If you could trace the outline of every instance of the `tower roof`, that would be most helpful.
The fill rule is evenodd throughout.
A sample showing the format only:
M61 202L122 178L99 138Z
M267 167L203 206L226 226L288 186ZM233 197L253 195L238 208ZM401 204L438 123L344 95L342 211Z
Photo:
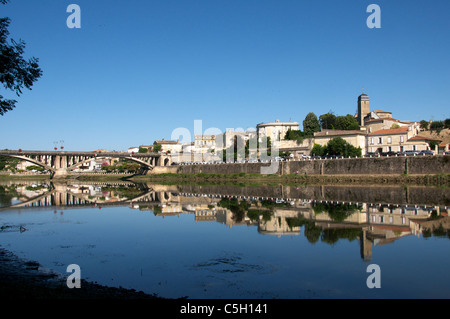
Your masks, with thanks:
M369 96L367 94L363 93L358 97L358 99L359 101L364 100L362 101L367 101L369 100Z

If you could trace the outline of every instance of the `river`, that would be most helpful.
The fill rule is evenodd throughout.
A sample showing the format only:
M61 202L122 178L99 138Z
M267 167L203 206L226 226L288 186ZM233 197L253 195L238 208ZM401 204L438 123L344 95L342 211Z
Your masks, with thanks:
M47 181L0 182L0 247L12 252L21 258L38 261L44 268L69 276L67 265L79 265L83 279L104 285L134 289L167 298L220 299L227 298L250 299L371 298L450 298L450 240L448 211L450 206L450 189L441 187L357 186L315 186L293 185L286 186L236 185L174 185L138 184L127 182L88 182L70 181L58 184Z

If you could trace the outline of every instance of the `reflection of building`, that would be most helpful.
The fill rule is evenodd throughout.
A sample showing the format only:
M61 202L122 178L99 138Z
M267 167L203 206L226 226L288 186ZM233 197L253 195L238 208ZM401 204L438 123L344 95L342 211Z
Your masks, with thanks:
M255 196L254 189L239 188L240 195L219 195L215 192L207 193L180 193L181 188L159 185L136 185L124 183L116 186L107 183L103 185L89 184L47 184L40 185L24 181L22 186L16 187L17 196L11 208L21 208L41 206L85 206L92 207L123 206L143 210L153 211L156 216L178 216L183 213L193 214L196 222L205 221L214 221L230 227L242 225L251 226L258 226L258 232L262 234L272 234L278 236L303 234L310 243L320 241L327 244L333 244L339 240L359 240L361 256L365 260L370 260L372 256L372 249L375 245L379 246L391 243L397 239L412 235L422 236L442 226L447 235L450 224L445 200L441 201L442 206L406 205L357 203L349 201L357 194L375 193L374 198L386 198L388 194L373 189L352 191L347 188L331 187L321 186L317 188L299 189L292 187L274 187L275 193L285 195L276 198ZM401 187L395 198L402 202L406 198L415 198L427 190L423 188L404 190ZM346 202L304 199L311 198L341 197L346 198ZM447 191L438 190L419 198L421 202L432 194L439 194L439 198L446 198ZM202 191L214 189L214 188L199 186ZM391 193L396 192L389 186L385 191ZM191 190L194 186L190 185L185 188ZM271 191L264 187L265 194ZM246 195L247 191L253 195Z
M301 227L299 226L292 226L289 222L290 219L298 217L298 212L294 210L290 210L276 209L273 213L269 220L265 221L263 220L262 215L259 221L258 228L258 232L262 234L275 235L279 237L282 235L299 235Z

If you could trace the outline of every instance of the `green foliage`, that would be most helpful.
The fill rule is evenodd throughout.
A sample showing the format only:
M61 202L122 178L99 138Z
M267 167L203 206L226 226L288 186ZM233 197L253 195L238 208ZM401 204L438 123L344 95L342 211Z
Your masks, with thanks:
M314 144L313 149L312 147L311 155L316 156L321 156L325 155L326 150L326 146L322 146L318 144Z
M449 127L450 129L450 118L448 118L444 120L444 128L448 129Z
M327 244L332 244L336 243L339 239L347 239L350 241L356 240L362 230L355 228L357 229L327 229L322 232L321 238L322 242L329 243Z
M273 216L273 212L266 210L250 210L247 212L247 216L253 221L255 221L259 220L260 216L262 216L262 220L265 222L270 221L271 217Z
M418 123L420 123L420 128L425 129L423 130L428 130L429 124L429 122L425 120L422 120Z
M318 119L316 115L312 112L311 112L306 115L306 116L303 122L303 129L305 136L306 137L310 137L314 136L314 133L320 131L320 124Z
M261 147L265 145L260 145L259 139L255 136L256 137L252 137L248 140L245 143L244 150L245 148L245 158L248 159L250 154L250 150L252 154L263 151L263 152L267 151L267 156L271 156L271 149L272 145L270 137L266 137L266 144L267 148L268 149ZM237 143L235 143L233 147L234 157L235 160L237 160ZM223 161L225 161L225 159L226 153L224 149L223 154ZM252 147L249 146L251 145ZM256 144L256 149L255 147Z
M124 161L122 161L114 165L105 165L101 167L101 169L107 172L132 173L136 173L140 171L141 165L136 163L132 163Z
M319 214L324 212L328 214L333 221L338 222L343 222L347 218L360 209L360 207L355 204L341 203L343 204L323 203L317 203L313 205L314 214Z
M400 125L396 123L393 123L391 127L391 129L396 129L400 128Z
M162 146L160 146L162 145L158 143L154 143L153 150L153 152L158 152L160 151Z
M319 121L322 129L335 129L336 125L336 114L335 116L332 112L328 112L330 113L323 114L319 116Z
M14 158L7 156L0 156L0 171L6 170L5 171L9 170L14 171L16 166L20 161L19 159Z
M147 153L149 150L147 148L139 147L138 153Z
M40 166L34 165L30 165L32 166L28 166L26 169L30 171L32 170L36 170L41 172L44 171L44 168Z
M335 116L332 112L328 112L328 113L320 115L319 120L322 129L326 129L347 130L359 130L359 125L357 119L353 115L349 114L342 116Z
M295 140L299 143L303 143L302 142L306 136L306 134L300 130L294 130L288 129L284 137L285 140Z
M324 153L330 155L341 155L345 157L361 157L362 155L362 150L360 147L356 147L345 141L343 138L339 137L335 137L329 141L325 149Z
M0 207L10 206L13 198L18 197L19 195L14 185L10 186L1 186L0 184Z
M440 132L444 127L444 122L442 121L435 121L431 123L429 127L430 129L430 131L436 131L437 133L441 133Z
M336 117L335 125L335 129L340 130L359 130L359 125L357 119L353 116L349 114L348 114L344 116L340 116Z
M224 198L217 204L221 207L229 209L233 214L233 215L232 219L236 222L241 222L245 216L246 211L247 211L250 206L250 204L246 201L244 201L238 202L238 200L234 198L228 199L230 198Z
M25 88L31 90L34 82L38 80L42 75L42 71L38 64L38 59L33 57L26 61L23 56L25 47L25 42L21 40L17 42L11 38L8 42L9 31L8 28L11 21L9 18L0 18L0 81L4 88L12 91L19 97L22 93L22 89ZM2 95L0 95L0 115L3 115L7 112L12 110L16 105L17 101L12 99L4 99ZM6 4L8 0L1 0L0 4Z
M428 144L431 150L434 150L435 148L439 143L436 141L428 141Z

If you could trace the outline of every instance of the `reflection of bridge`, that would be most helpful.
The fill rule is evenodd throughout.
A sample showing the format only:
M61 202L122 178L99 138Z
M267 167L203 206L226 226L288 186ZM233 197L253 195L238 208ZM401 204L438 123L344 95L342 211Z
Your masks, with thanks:
M6 210L20 208L54 207L60 209L87 207L105 207L124 206L144 204L147 205L152 204L156 205L172 201L172 192L154 190L153 188L141 187L138 192L132 196L124 197L118 196L113 199L107 200L103 200L98 197L91 196L88 187L83 186L79 187L75 187L68 185L56 185L52 183L48 189L46 189L40 194L16 204L2 208L0 210Z
M90 152L42 151L0 151L0 156L7 156L27 161L42 167L50 172L52 177L65 177L69 172L97 159L116 158L123 158L140 164L144 171L152 170L155 166L167 166L171 164L171 160L169 156L156 153L140 153L132 154L121 152Z

